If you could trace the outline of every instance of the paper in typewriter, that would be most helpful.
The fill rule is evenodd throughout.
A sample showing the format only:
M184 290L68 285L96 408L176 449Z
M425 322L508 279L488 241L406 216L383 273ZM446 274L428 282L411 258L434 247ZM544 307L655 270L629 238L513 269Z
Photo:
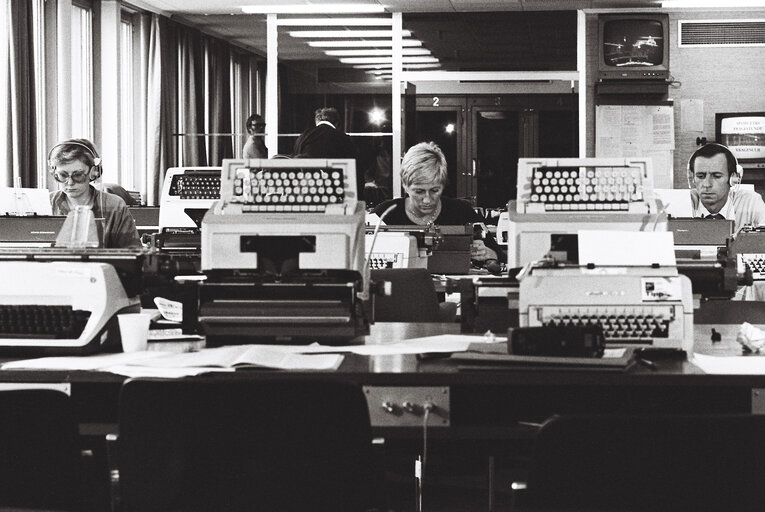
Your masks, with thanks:
M581 230L578 235L579 265L593 264L597 266L650 266L655 264L672 267L676 265L672 232L665 232L641 231L637 232Z

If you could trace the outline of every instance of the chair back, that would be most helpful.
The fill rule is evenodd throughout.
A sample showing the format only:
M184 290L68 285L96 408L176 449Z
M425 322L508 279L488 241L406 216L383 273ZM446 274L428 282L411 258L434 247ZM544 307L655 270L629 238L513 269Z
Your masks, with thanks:
M521 505L566 510L671 510L675 511L726 510L755 510L762 507L759 485L765 480L765 439L765 417L748 415L698 415L668 416L646 415L579 415L556 417L545 423L538 433L528 477L527 488L522 494Z
M217 378L197 378L172 381L133 378L122 386L119 408L120 435L119 446L121 500L125 511L199 511L224 510L233 512L259 510L366 510L371 496L371 431L366 401L360 386L340 381L285 379L257 379L242 375Z
M391 285L391 296L374 296L374 318L376 322L441 322L438 299L430 272L424 268L400 268L398 269L377 269L371 270L371 279L375 282L389 281Z
M38 509L68 511L80 511L85 509L83 470L80 454L80 444L78 428L69 396L60 391L36 389L26 390L0 391L0 508Z

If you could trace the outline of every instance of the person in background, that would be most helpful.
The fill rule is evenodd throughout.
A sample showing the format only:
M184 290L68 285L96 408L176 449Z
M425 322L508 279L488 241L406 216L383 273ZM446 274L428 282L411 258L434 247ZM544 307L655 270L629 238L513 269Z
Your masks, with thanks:
M48 163L53 177L59 185L59 190L50 194L53 215L67 215L78 205L90 206L96 220L103 219L101 246L105 248L141 247L141 244L134 221L123 199L115 195L98 189L92 185L102 175L101 159L94 145L88 139L70 139L57 144L50 149L48 156Z
M294 158L343 158L356 160L357 198L363 198L364 180L364 170L360 168L358 161L358 152L351 137L340 129L340 115L334 107L325 107L317 109L314 113L315 126L308 129L299 136L294 145L293 154Z
M442 150L433 142L422 142L410 148L402 158L400 177L407 196L390 200L377 206L372 212L380 216L390 207L394 207L383 220L390 225L463 225L471 223L480 223L485 220L474 211L471 205L466 201L442 196L447 180L447 162ZM491 263L497 265L504 255L494 237L489 235L483 240L474 240L471 250L471 259L486 267Z
M260 114L252 114L246 121L246 129L249 135L243 149L243 158L261 158L263 159L268 158L268 151L263 138L266 126L264 119Z
M739 189L739 185L743 172L732 152L724 145L716 143L707 143L696 150L690 158L688 164L688 178L694 217L727 219L734 221L734 229L738 231L746 225L760 226L765 224L765 203L760 195L754 191Z

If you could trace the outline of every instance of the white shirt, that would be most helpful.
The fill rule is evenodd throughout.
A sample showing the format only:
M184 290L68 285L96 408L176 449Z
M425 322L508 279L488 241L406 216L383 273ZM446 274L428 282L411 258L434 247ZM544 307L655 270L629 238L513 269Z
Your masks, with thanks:
M731 200L730 194L727 195L726 202L718 213L722 214L726 220L736 220L735 214L735 210L733 206L733 202ZM696 218L704 218L711 214L701 201L699 201L696 209L693 215Z

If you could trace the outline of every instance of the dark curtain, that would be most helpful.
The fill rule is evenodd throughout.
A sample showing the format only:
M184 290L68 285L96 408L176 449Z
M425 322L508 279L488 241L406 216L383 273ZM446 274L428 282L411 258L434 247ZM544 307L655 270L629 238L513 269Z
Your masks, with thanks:
M177 121L177 85L178 40L176 24L165 17L152 14L149 47L149 62L147 92L147 164L146 169L147 205L158 205L163 184L166 169L178 165L178 138L172 135L178 132Z
M12 186L15 177L21 177L21 186L33 188L38 187L36 151L37 138L34 67L34 56L32 31L33 19L31 2L10 2L9 12L10 16L9 31L10 46L9 51L9 75L7 107L9 121L7 145L8 151L8 160L2 167L4 186Z
M179 81L178 89L180 93L179 103L181 124L178 128L178 133L185 134L181 139L183 161L179 163L184 166L208 166L205 147L205 137L199 135L205 132L205 91L204 87L205 77L203 37L199 31L185 27L181 25L177 25L180 58Z
M232 134L231 81L231 67L232 63L230 45L218 40L207 38L207 51L209 78L209 89L208 93L209 109L209 133L216 134ZM213 135L208 140L209 164L215 166L221 165L224 158L234 158L233 136Z

